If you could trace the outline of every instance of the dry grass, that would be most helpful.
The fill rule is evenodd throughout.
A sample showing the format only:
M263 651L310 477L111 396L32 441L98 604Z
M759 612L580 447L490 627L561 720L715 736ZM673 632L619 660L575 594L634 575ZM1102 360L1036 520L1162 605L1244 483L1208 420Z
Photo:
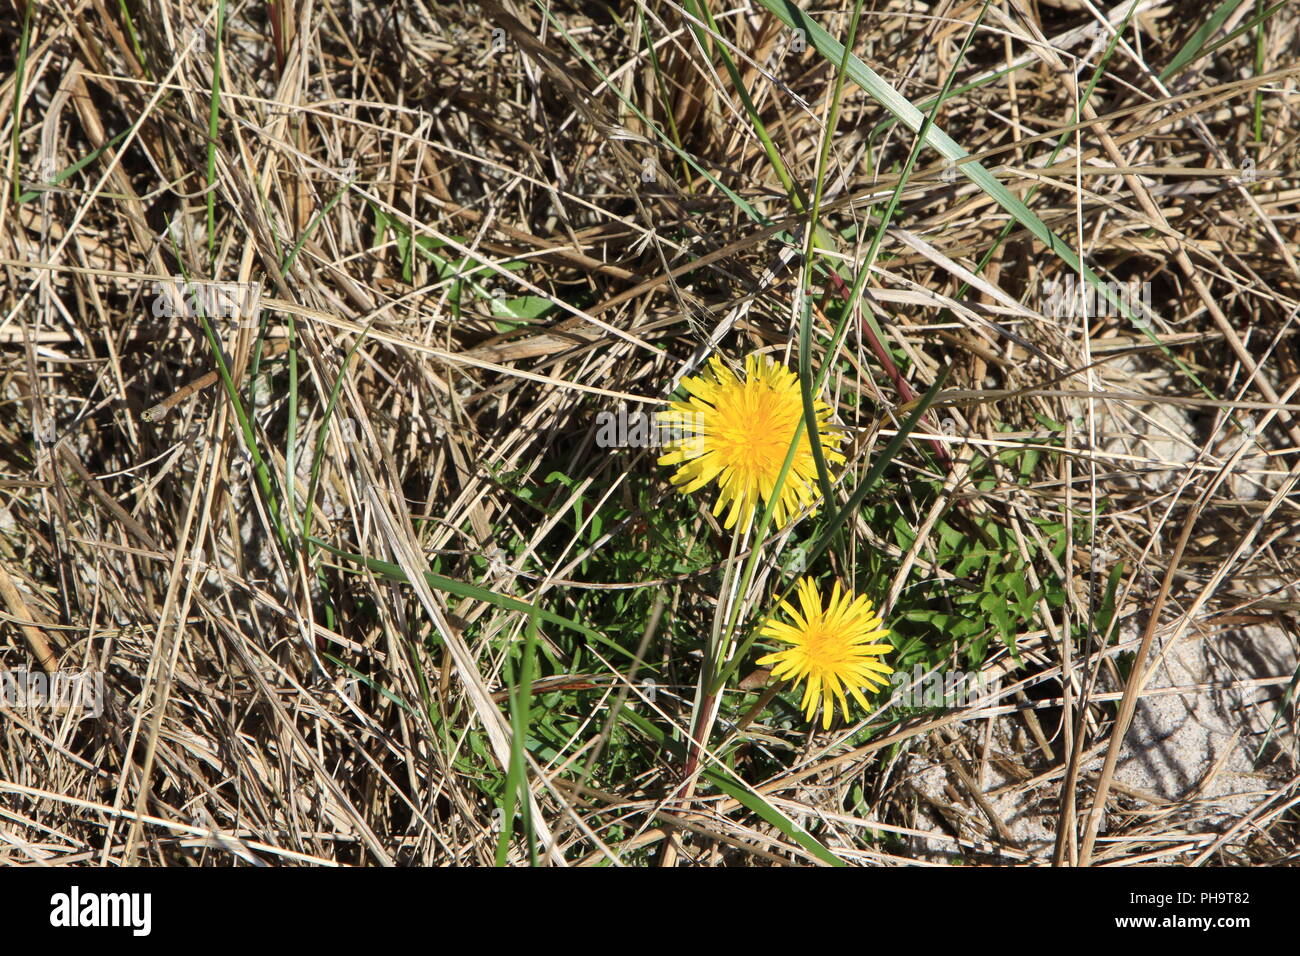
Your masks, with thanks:
M541 622L526 778L540 859L554 863L811 864L819 857L771 812L801 821L844 862L1290 863L1300 858L1294 704L1281 699L1296 670L1300 479L1300 179L1296 179L1300 12L1290 6L1161 83L1159 75L1209 14L1198 4L1140 4L1075 126L1070 119L1102 54L1087 0L992 3L967 54L960 47L983 4L882 2L864 11L855 52L916 105L956 77L936 121L1104 275L1152 290L1152 336L1115 317L1045 314L1043 290L1071 271L1007 216L980 188L923 150L902 191L863 297L889 341L890 375L857 317L839 355L826 355L843 288L815 275L814 352L853 448L844 499L907 415L901 406L950 367L945 393L818 572L869 583L925 667L974 666L1003 680L999 691L959 710L890 709L825 734L805 730L757 674L729 694L709 748L734 771L732 792L703 779L684 801L680 744L695 717L692 691L732 544L700 499L676 497L650 452L597 448L594 414L624 401L652 410L691 353L728 319L723 354L796 348L788 251L775 237L800 220L716 47L701 46L686 4L235 4L226 10L215 140L210 139L216 22L211 5L152 0L87 0L35 9L23 73L16 71L24 5L0 12L4 190L0 224L0 670L100 670L107 685L103 715L0 709L0 862L72 864L489 864L497 853L527 615L446 587L436 573L583 622L597 637ZM1193 756L1194 785L1175 795L1146 792L1121 773L1149 667L1198 640L1220 661L1253 628L1275 655L1222 671L1223 724L1252 754L1281 708L1252 789L1213 787L1228 749ZM810 193L837 69L755 3L712 10L785 169ZM832 142L824 215L845 281L855 279L915 138L850 83ZM995 547L1038 597L1005 642L951 643L935 626L950 592L986 584L945 557L947 536ZM261 285L262 327L213 321L226 365L252 411L246 431L222 380L168 400L219 363L197 321L155 315L153 280L179 275ZM742 608L762 609L789 554L764 562ZM847 35L851 6L810 10L835 37ZM1040 821L1055 839L1029 842L1007 808ZM340 558L302 535L309 505L312 538L397 569ZM1113 632L1096 624L1115 568ZM1256 15L1244 2L1211 41ZM449 276L453 260L479 263L475 276ZM528 841L515 837L508 859L527 863Z

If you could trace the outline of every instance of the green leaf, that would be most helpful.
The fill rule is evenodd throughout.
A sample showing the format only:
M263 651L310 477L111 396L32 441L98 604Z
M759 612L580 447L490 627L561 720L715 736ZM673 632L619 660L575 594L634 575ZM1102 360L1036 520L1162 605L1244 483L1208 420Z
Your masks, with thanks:
M492 298L491 305L493 315L512 320L533 320L543 317L554 305L549 299L537 296L523 296L515 298L507 299ZM505 331L518 326L505 323L498 323L498 327Z

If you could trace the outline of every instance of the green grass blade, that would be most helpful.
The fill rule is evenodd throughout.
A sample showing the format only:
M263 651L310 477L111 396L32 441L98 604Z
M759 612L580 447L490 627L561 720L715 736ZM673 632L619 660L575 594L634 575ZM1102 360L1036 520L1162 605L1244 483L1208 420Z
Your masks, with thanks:
M843 867L847 864L813 836L794 824L751 789L726 777L723 773L711 769L703 771L703 776L725 793L778 829L784 836L793 841L824 862L833 867Z
M1223 0L1210 16L1192 35L1170 62L1164 68L1158 76L1162 82L1176 74L1200 56L1209 38L1215 34L1221 26L1245 0Z
M11 147L11 171L13 196L16 203L21 202L19 175L19 150L22 125L23 83L25 77L31 30L31 21L32 13L36 6L36 2L28 2L25 7L21 34L14 72L14 90Z
M92 151L53 176L48 183L41 185L55 186L97 160L107 150L115 146L128 134L130 130L124 130L115 135L102 146ZM18 199L19 204L30 202L43 194L46 190L39 188L21 194Z
M595 630L569 618L558 615L520 599L500 594L478 586L463 582L426 570L425 578L430 587L458 596L480 601L505 610L536 616L543 621L572 630L612 648L622 655L631 657L630 653ZM407 576L399 565L381 561L339 549L325 541L312 537L307 539L310 543L352 563L364 565L372 572L396 581L408 581Z
M215 251L215 203L216 153L221 97L221 79L222 47L226 9L226 0L219 0L213 50L213 69L211 87L208 132L206 178L206 201L208 244L209 256Z
M856 84L907 127L922 137L924 143L954 164L1019 223L1094 287L1099 295L1131 322L1137 319L1126 303L1105 284L1091 268L1081 261L1070 246L1054 234L1038 216L937 125L926 124L926 116L851 52L847 59L847 72ZM773 14L792 28L803 30L819 53L833 63L839 63L845 56L844 46L790 0L758 0Z
M1240 25L1222 38L1214 43L1198 51L1196 55L1184 62L1176 69L1166 68L1159 77L1162 82L1166 81L1189 67L1194 62L1199 59L1212 54L1232 42L1238 37L1262 24L1280 10L1287 6L1290 0L1281 0L1254 17Z
M526 742L531 719L532 686L538 628L536 614L530 618L526 632L520 678L517 685L513 678L513 669L508 654L505 664L507 681L510 685L510 716L512 728L511 747L505 789L501 803L502 821L496 849L495 862L498 867L506 866L509 847L513 835L516 806L522 809L531 865L537 866L537 853L531 817L526 772Z

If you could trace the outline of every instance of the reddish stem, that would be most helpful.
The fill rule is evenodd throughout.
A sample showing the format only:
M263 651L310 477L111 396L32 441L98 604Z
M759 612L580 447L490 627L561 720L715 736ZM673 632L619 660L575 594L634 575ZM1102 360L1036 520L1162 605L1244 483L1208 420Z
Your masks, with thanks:
M884 370L891 380L903 403L914 401L919 394L911 387L863 316L859 322L860 329ZM935 439L928 440L936 455L947 471L951 471L952 461L947 449L942 443ZM842 278L835 271L827 271L837 293L847 304L850 300L850 292Z

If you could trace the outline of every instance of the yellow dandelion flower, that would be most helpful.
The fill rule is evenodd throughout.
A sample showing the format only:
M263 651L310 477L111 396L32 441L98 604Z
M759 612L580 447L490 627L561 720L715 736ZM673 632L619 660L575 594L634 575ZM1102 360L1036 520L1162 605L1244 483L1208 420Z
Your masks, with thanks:
M717 514L730 505L724 528L731 529L740 519L747 528L759 503L769 502L804 409L796 374L764 356L752 355L746 359L745 380L738 379L715 355L704 374L682 380L691 397L658 414L660 427L673 435L659 464L680 466L673 476L672 482L689 495L717 478L720 491L712 513ZM783 527L794 514L815 502L816 468L808 435L804 430L772 516L777 528ZM837 449L843 437L826 429L832 411L825 402L815 401L818 435L827 463L843 464L845 458Z
M784 600L780 607L795 623L769 620L760 631L761 635L793 646L758 659L759 666L773 665L771 674L778 679L807 680L801 704L810 723L821 697L823 728L829 728L836 698L848 720L848 706L844 691L846 687L864 709L870 709L861 689L872 692L888 683L884 676L893 673L892 668L876 658L893 650L889 643L871 643L890 632L868 598L843 592L839 583L835 583L828 606L824 611L815 583L805 576L797 587L802 614Z

